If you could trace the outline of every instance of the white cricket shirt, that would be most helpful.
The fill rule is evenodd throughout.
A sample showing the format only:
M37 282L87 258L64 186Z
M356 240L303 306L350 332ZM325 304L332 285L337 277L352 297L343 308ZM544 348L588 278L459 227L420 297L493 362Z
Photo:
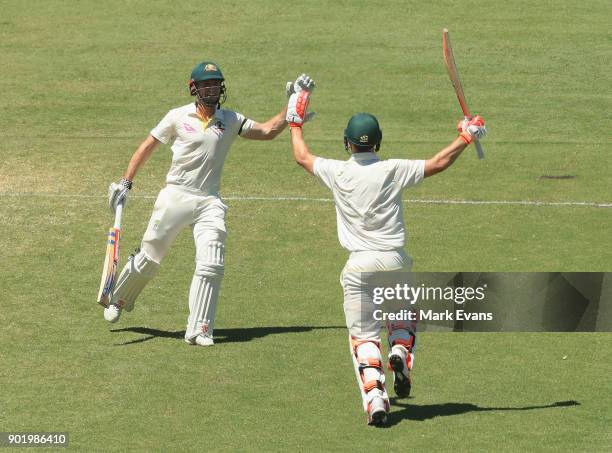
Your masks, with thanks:
M239 134L253 127L254 122L239 113L230 110L218 109L207 125L198 116L195 102L169 111L156 127L149 133L163 144L170 144L173 155L171 166L166 179L167 184L178 185L193 192L204 195L218 195L223 165L232 143Z
M402 205L402 190L418 184L424 177L424 161L397 159L380 160L377 154L373 152L352 154L349 160L345 161L317 158L314 163L313 171L326 187L332 190L336 208L338 236L342 247L350 251L385 251L404 248L406 235Z

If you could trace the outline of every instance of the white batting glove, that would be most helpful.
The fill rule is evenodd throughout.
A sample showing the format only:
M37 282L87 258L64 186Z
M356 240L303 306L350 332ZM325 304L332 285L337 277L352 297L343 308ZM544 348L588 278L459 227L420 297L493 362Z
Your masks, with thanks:
M487 132L484 119L480 116L476 115L476 116L469 118L465 118L457 123L457 129L463 141L469 144L475 139L479 141L486 136Z
M313 92L316 86L315 81L311 77L306 74L301 74L294 83L293 89L295 93L299 93L301 91L307 91L311 93Z
M294 86L294 82L288 81L286 83L286 87L285 87L287 99L289 99L291 95L295 92L294 89L293 84Z
M312 92L316 86L315 81L309 76L305 74L301 74L296 80L295 82L286 82L286 94L288 98L293 94L303 90L306 91Z
M119 183L111 183L108 190L109 204L111 210L114 214L116 211L118 203L123 203L124 207L126 205L129 192L132 186L132 181L128 180L122 178Z
M303 91L305 92L312 93L316 85L315 81L309 76L305 74L301 74L296 80L295 82L286 82L286 94L289 100L287 118L286 116L287 121L295 127L299 122L290 119L290 118L295 118L296 112L292 111L290 116L291 98L292 94L298 94ZM300 125L313 119L317 112L306 112L303 118L300 118L302 122L298 124ZM294 102L294 107L297 107L297 98Z
M286 120L292 128L295 127L301 127L307 120L307 110L309 102L310 92L308 91L298 91L300 92L294 93L290 96L287 108Z

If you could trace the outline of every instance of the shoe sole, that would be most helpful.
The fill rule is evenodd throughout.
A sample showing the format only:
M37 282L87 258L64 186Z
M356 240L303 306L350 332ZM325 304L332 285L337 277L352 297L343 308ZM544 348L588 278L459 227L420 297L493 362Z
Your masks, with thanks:
M387 415L385 411L383 409L372 414L369 422L368 425L373 426L382 426L386 423Z
M403 372L404 368L404 363L402 359L399 355L392 355L389 359L389 363L391 368L394 372L394 390L397 396L401 398L404 398L409 396L411 389L411 383L409 379L405 376Z

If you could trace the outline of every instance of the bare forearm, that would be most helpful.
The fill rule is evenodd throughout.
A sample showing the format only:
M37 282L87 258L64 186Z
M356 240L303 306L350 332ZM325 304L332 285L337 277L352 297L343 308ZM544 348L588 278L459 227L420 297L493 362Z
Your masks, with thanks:
M240 135L244 138L255 140L272 140L282 132L287 127L286 118L287 108L284 108L282 111L264 123L257 123L251 128Z
M146 161L149 156L143 153L138 150L132 157L129 163L126 171L124 174L123 178L131 181L134 179L138 171Z
M300 165L306 170L311 173L313 173L313 169L314 161L316 158L310 151L303 138L303 133L301 128L297 127L293 127L291 130L291 141L294 159Z
M445 170L453 164L467 146L462 139L458 137L450 144L435 155L430 159L426 161L425 168L425 177L430 176Z
M268 138L271 139L275 138L277 136L286 128L287 124L286 120L287 108L285 107L284 109L268 121L266 124L268 131Z
M141 144L133 155L128 165L128 167L123 177L128 180L132 181L135 177L138 171L150 157L156 147L158 143L153 137L150 136Z
M299 163L301 161L310 153L308 148L306 144L303 139L303 133L301 128L295 127L291 129L291 141L294 159Z
M453 142L446 147L435 155L435 159L442 163L445 168L449 167L459 156L462 152L467 146L461 138L456 138Z

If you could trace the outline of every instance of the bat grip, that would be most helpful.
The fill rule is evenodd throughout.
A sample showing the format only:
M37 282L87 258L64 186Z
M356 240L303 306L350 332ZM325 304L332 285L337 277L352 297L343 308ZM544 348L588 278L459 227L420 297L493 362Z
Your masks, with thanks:
M482 146L478 140L474 140L474 142L476 149L477 154L479 159L484 159L484 151L482 147ZM462 103L462 107L464 115L464 119L468 119L468 121L472 117L467 109L467 106L465 109Z
M484 159L484 151L479 141L478 140L474 140L474 143L476 148L477 154L479 159Z
M115 213L115 217L114 228L119 229L121 229L121 223L123 207L124 203L122 202L117 205L117 207Z

